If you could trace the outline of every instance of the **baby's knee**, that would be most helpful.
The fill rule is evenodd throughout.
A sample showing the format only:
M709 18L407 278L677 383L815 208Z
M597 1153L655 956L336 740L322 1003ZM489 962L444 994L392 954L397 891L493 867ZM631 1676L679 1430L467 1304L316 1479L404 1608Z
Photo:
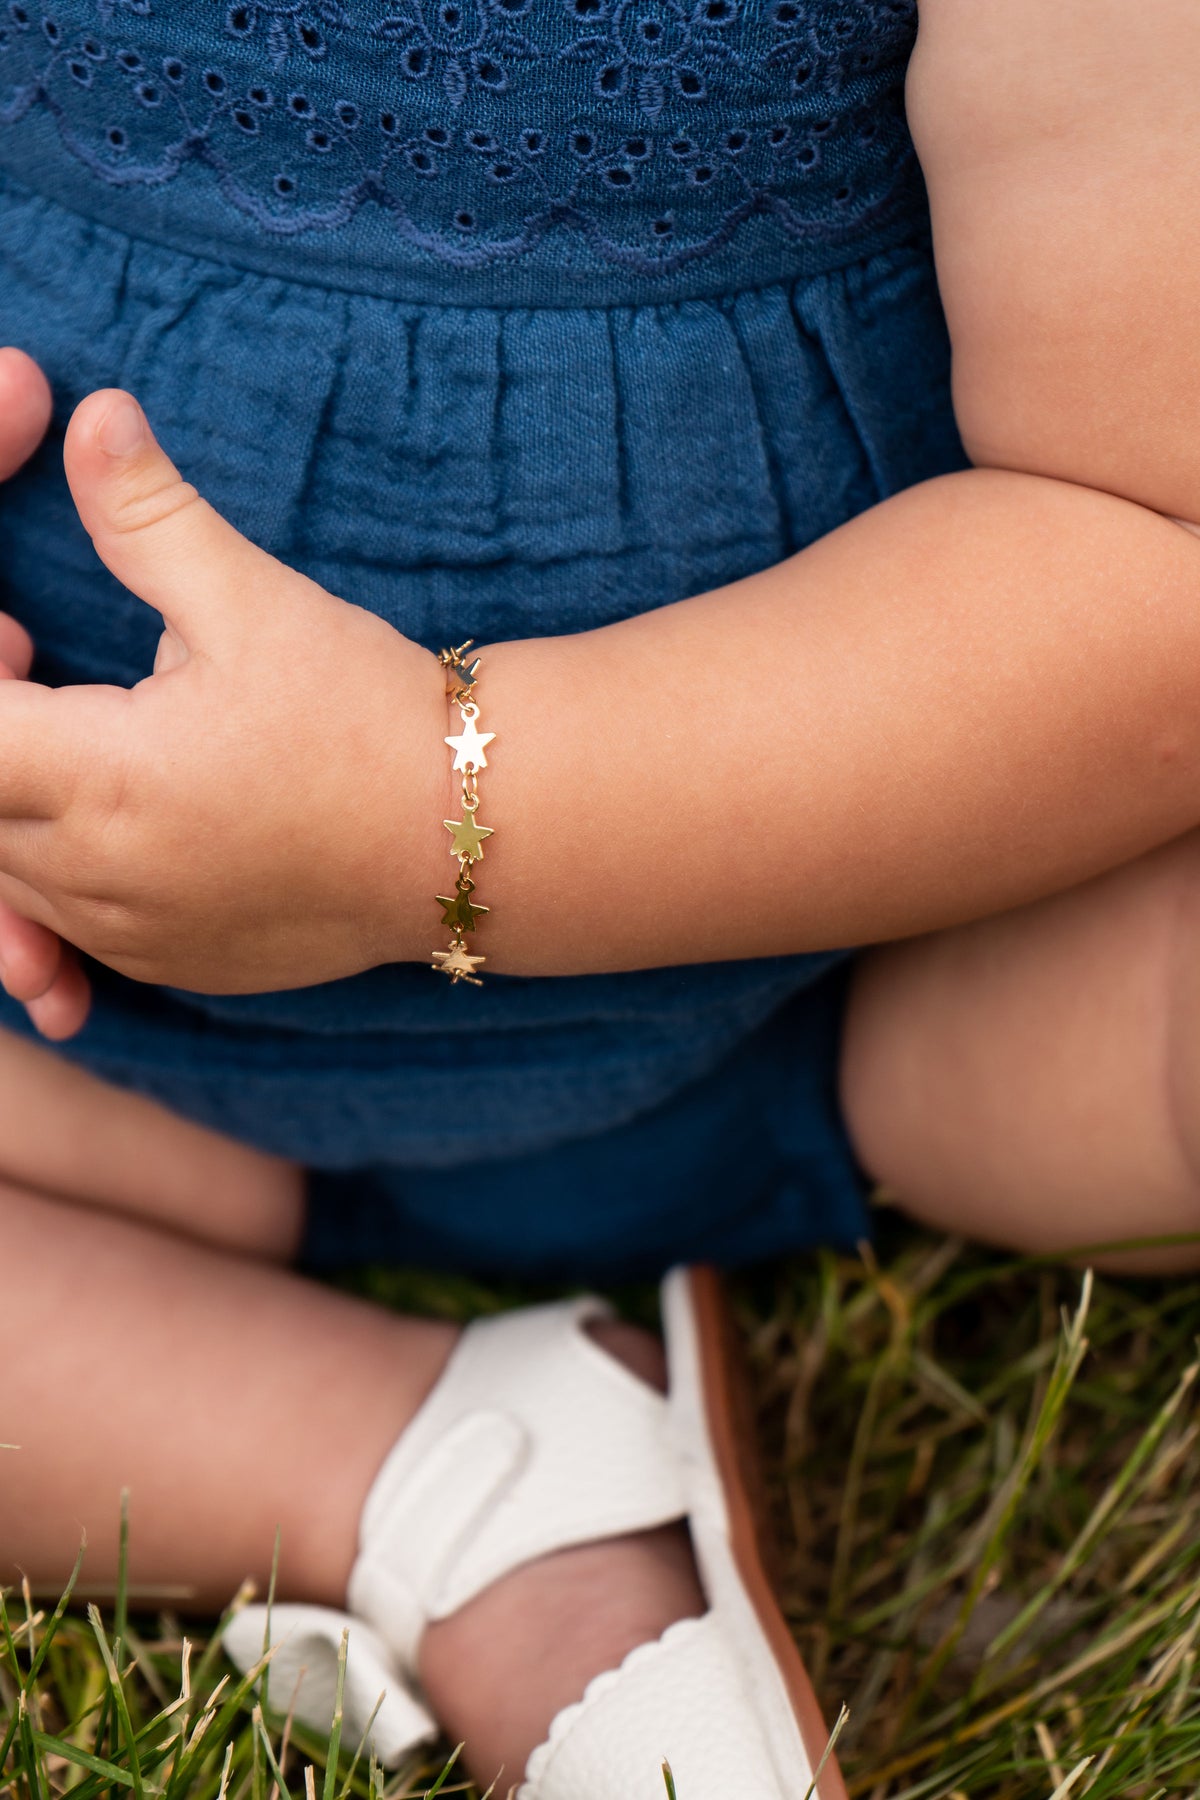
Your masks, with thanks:
M1200 834L1192 834L1078 889L994 919L881 950L864 958L849 1001L841 1073L842 1103L853 1142L866 1168L921 1222L1031 1254L1071 1254L1110 1268L1159 1272L1200 1265ZM1098 1246L1136 1242L1141 1248L1101 1253Z
M930 1014L934 1004L923 968L915 964L909 946L871 951L859 959L852 982L843 1029L839 1071L839 1090L842 1113L859 1161L875 1182L902 1192L911 1185L916 1168L925 1168L930 1145L929 1096L937 1081L930 1066L929 1048L937 1033Z

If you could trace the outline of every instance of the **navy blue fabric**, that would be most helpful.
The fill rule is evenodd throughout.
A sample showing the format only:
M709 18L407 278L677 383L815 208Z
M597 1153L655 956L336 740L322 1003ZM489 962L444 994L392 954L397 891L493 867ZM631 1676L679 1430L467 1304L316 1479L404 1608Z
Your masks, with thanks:
M920 177L904 125L900 86L917 21L913 0L325 0L10 0L0 19L0 124L7 122L4 167L36 189L118 229L272 274L400 299L508 306L637 303L725 292L818 272L891 243L919 205Z
M434 1169L384 1167L311 1178L307 1260L313 1267L402 1256L415 1265L557 1281L654 1279L678 1261L700 1261L729 1266L821 1245L851 1248L870 1233L861 1184L838 1117L835 1073L847 964L844 960L746 1037L717 1067L658 1107L618 1127L540 1153L461 1169L450 1183Z
M900 102L914 10L906 0L395 0L271 0L67 0L48 9L13 0L0 39L0 336L37 356L55 387L56 426L44 448L0 494L0 603L31 628L44 680L133 683L151 668L158 620L103 570L75 517L61 472L61 431L76 401L98 385L130 387L189 479L255 542L427 645L586 630L766 568L902 486L961 465L924 201ZM331 1177L314 1185L314 1257L393 1253L505 1268L640 1269L706 1247L726 1260L862 1230L857 1180L831 1091L840 953L570 979L493 978L473 991L404 965L297 992L214 998L143 987L97 969L94 1016L65 1052L108 1078ZM1 1002L0 1024L27 1031L22 1008ZM770 1043L771 1084L750 1078Z

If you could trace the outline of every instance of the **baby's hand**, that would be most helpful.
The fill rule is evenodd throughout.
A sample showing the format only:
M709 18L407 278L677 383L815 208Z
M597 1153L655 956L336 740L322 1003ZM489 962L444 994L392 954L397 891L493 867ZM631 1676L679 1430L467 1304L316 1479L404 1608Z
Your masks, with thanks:
M24 1002L34 1024L47 1038L64 1039L80 1029L90 1007L90 988L73 949L51 931L0 902L0 981L13 997ZM50 390L43 374L29 357L15 348L0 348L0 480L9 479L34 451L45 434L51 411ZM0 679L24 679L32 661L32 644L26 631L6 614L0 613Z
M306 985L426 952L448 848L441 822L450 797L442 739L448 728L443 673L436 659L370 613L337 598L244 540L180 479L130 397L112 389L87 397L68 427L63 457L76 506L101 558L119 580L164 616L154 673L130 689L82 685L51 690L29 682L0 682L0 901L131 977L206 992L249 992Z

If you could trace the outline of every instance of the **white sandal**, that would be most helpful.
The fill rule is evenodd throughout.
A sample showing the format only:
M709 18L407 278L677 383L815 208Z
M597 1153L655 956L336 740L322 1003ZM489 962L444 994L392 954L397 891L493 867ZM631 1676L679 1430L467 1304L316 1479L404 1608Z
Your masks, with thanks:
M271 1702L322 1731L331 1725L341 1633L348 1632L343 1698L344 1738L355 1744L372 1716L369 1742L387 1767L438 1734L414 1684L418 1647L426 1623L448 1616L504 1574L555 1550L687 1518L709 1610L702 1618L682 1621L591 1682L581 1700L564 1709L530 1759L518 1800L665 1800L662 1764L668 1761L681 1800L805 1800L828 1741L811 1685L763 1570L742 1472L745 1451L719 1280L712 1271L691 1268L670 1274L662 1291L670 1392L662 1397L613 1359L582 1328L610 1311L596 1298L532 1308L476 1322L464 1332L434 1390L392 1450L367 1497L345 1614L311 1605L276 1605L269 1616ZM243 1671L260 1661L269 1630L266 1607L242 1610L225 1630L224 1648ZM820 1773L819 1800L846 1800L840 1773L831 1755Z

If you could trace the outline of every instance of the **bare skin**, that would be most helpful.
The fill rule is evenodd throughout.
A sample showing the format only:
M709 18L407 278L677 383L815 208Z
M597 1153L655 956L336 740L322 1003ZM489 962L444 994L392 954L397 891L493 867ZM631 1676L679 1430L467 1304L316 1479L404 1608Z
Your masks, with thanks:
M438 1377L457 1335L452 1326L400 1316L293 1275L286 1267L303 1225L299 1171L188 1124L0 1032L0 1092L21 1097L0 1116L0 1267L21 1272L0 1309L0 1438L21 1447L0 1452L0 1584L28 1575L40 1591L57 1592L87 1531L85 1592L109 1592L115 1575L120 1490L132 1492L131 1579L144 1597L165 1596L184 1611L218 1612L247 1575L266 1585L277 1527L281 1530L280 1596L343 1607L364 1497L385 1455ZM502 1765L514 1779L560 1707L579 1697L590 1678L679 1618L705 1610L685 1532L679 1527L559 1554L505 1579L426 1635L420 1672L432 1704L486 1785ZM646 1380L662 1385L661 1350L647 1334L616 1323L595 1328L604 1346Z
M922 0L921 35L909 82L909 116L930 187L939 282L953 337L956 415L975 463L1125 498L1194 529L1200 514L1200 461L1193 427L1200 377L1187 325L1197 295L1196 158L1187 158L1183 190L1155 177L1156 162L1200 141L1190 4L1172 0L1141 11L1122 0L1015 0L999 10ZM919 1218L996 1242L1044 1252L1200 1228L1197 908L1200 903L1200 846L1195 831L1049 900L873 953L861 970L844 1041L843 1100L863 1158ZM1107 1259L1113 1267L1196 1267L1196 1244ZM1102 753L1080 813L1105 812L1115 791ZM1148 618L1164 592L1150 560L1139 575L1140 607ZM1168 726L1158 742L1162 769L1192 753ZM1109 642L1117 619L1102 605L1089 628ZM1041 796L1037 778L1012 792L1014 808ZM1194 681L1198 662L1186 651L1180 668ZM1117 701L1105 733L1123 730ZM1146 718L1167 726L1161 707Z
M1200 537L1177 522L1200 523L1200 366L1193 349L1200 284L1200 139L1192 0L1016 0L1000 9L924 0L909 109L931 196L936 266L952 335L956 410L976 466L894 494L776 568L594 631L501 643L486 650L486 726L498 739L487 782L489 888L504 899L487 920L488 971L571 975L872 942L962 923L1080 884L1200 824ZM107 389L82 400L64 438L64 468L82 521L108 570L167 621L156 675L126 689L0 688L0 897L133 978L216 993L290 986L428 954L428 899L446 872L445 791L429 755L447 711L433 656L248 543L199 498L165 456L130 396ZM686 861L686 905L661 904L663 858Z
M17 1097L0 1119L0 1264L22 1270L0 1310L0 1418L9 1450L0 1491L0 1581L27 1571L41 1588L58 1587L87 1528L87 1584L102 1592L114 1579L118 1492L134 1494L133 1582L186 1608L217 1609L247 1573L264 1582L277 1526L282 1530L282 1596L342 1605L364 1493L388 1449L436 1379L455 1340L450 1327L402 1318L295 1277L284 1267L303 1229L300 1173L107 1086L35 1046L0 1032L0 1092ZM1200 842L1191 838L1081 890L1005 918L879 953L862 971L850 1011L842 1095L865 1157L928 1222L1031 1251L1190 1228L1197 1216L1200 1144L1185 1104L1200 1066ZM481 1779L520 1768L557 1710L580 1694L590 1677L703 1605L684 1533L663 1531L561 1554L508 1578L426 1636L421 1673L433 1706ZM646 1378L662 1380L655 1344L640 1334L610 1327L607 1346ZM1112 1267L1173 1267L1190 1257L1115 1256Z
M1073 1256L1092 1246L1191 1234L1193 1242L1087 1258L1111 1269L1164 1272L1200 1267L1200 834L1195 833L1085 886L1004 916L873 952L860 966L844 1035L841 1099L861 1158L911 1213L933 1227L1028 1252Z
M802 947L963 920L1077 884L1060 897L874 953L852 999L843 1076L844 1106L865 1160L921 1218L1034 1251L1192 1228L1200 1216L1200 1145L1191 1107L1200 1061L1200 966L1196 961L1197 544L1178 524L1200 518L1199 369L1191 349L1200 209L1190 203L1200 129L1189 57L1191 0L1163 0L1150 21L1130 0L1013 0L1004 10L925 0L912 112L933 198L940 275L955 339L958 412L980 470L891 503L755 582L571 642L494 653L491 722L525 721L525 761L498 762L489 795L508 831L493 868L509 900L493 939L502 966L541 974ZM72 1108L119 1104L68 1090L10 1046L25 1101L0 1152L0 1256L22 1274L0 1317L5 1433L27 1444L0 1496L0 1557L52 1583L68 1564L82 1519L95 1535L94 1579L111 1577L116 1489L134 1487L140 1578L218 1601L247 1568L263 1572L275 1521L284 1523L288 1593L340 1601L365 1485L448 1354L448 1334L319 1291L277 1269L301 1230L296 1172L181 1135L179 1161L212 1159L200 1193L177 1167L158 1183L127 1167L145 1122L114 1130L98 1163L85 1127L62 1132ZM429 1635L424 1672L435 1707L468 1740L478 1774L517 1768L557 1707L634 1644L700 1603L679 1537L602 1545L515 1576ZM668 941L645 876L661 865L661 793L709 820L693 864L692 939ZM580 845L561 847L540 807L562 789L587 791L597 858L586 940L547 896L580 880ZM762 694L727 671L749 668L761 642L783 643L797 721L761 756ZM747 942L746 890L779 861L773 803L788 794L787 836L806 845L802 879ZM582 698L552 753L535 739L540 697L561 685ZM316 1513L309 1488L315 1407L341 1460ZM664 669L695 702L697 740L662 733ZM106 1267L129 1302L122 1315L81 1302ZM24 1130L43 1080L57 1163ZM68 1324L45 1356L28 1353L36 1324L54 1309ZM143 1428L147 1416L169 1422L170 1450ZM223 1179L238 1202L206 1214ZM170 1126L159 1119L158 1154L172 1160ZM196 1201L213 1237L197 1244Z
M58 1592L87 1530L85 1592L103 1595L115 1580L120 1491L132 1492L131 1578L142 1595L214 1614L248 1576L264 1587L280 1531L279 1595L342 1607L365 1494L386 1453L435 1382L456 1339L451 1327L398 1316L300 1279L286 1269L303 1235L303 1173L102 1082L37 1045L0 1030L0 1268L20 1271L0 1309L0 1440L21 1447L0 1452L0 1586L28 1574L39 1589ZM558 1709L579 1698L590 1679L677 1619L705 1609L685 1529L675 1527L562 1553L506 1578L425 1636L420 1674L431 1703L485 1786L503 1768L516 1778ZM0 903L0 978L47 1039L73 1036L88 1013L90 989L73 950L54 933ZM45 381L27 356L0 350L0 479L16 470L40 440L50 411ZM593 1328L603 1345L646 1381L663 1385L662 1350L648 1335L613 1321ZM0 613L0 677L26 675L33 648L21 626Z
M343 1606L364 1497L386 1453L434 1384L456 1340L452 1327L398 1316L300 1279L286 1269L303 1235L303 1173L104 1083L34 1044L0 1030L0 1267L21 1271L0 1308L0 1438L20 1448L0 1451L0 1586L27 1574L38 1588L58 1592L87 1531L84 1592L103 1595L115 1580L120 1492L132 1493L131 1581L141 1596L215 1614L248 1576L264 1588L279 1531L279 1595ZM426 1635L420 1675L432 1704L485 1786L500 1770L517 1777L558 1709L579 1697L591 1677L704 1604L685 1531L676 1527L560 1554L507 1578ZM73 950L55 934L0 903L0 977L47 1039L71 1037L86 1018L91 991ZM0 353L0 479L14 471L41 439L50 407L44 380L28 358L5 350ZM663 1384L662 1351L647 1335L615 1322L594 1327L603 1345L649 1383ZM0 613L0 677L26 675L33 647L19 625Z

